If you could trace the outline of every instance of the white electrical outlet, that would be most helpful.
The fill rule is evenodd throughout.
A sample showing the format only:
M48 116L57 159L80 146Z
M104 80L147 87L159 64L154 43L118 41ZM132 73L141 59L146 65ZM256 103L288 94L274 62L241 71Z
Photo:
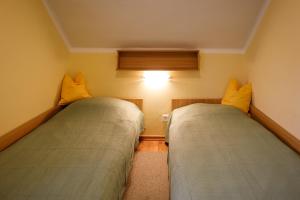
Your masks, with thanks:
M169 119L169 114L163 114L161 115L161 119L163 122L167 122Z

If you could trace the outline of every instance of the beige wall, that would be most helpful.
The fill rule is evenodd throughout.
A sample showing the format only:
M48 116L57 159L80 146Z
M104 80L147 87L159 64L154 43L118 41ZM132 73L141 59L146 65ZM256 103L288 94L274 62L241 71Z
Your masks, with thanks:
M249 79L252 82L254 91L254 104L270 117L300 139L300 64L300 28L299 24L300 20L300 0L272 0L272 1L252 44L246 55L247 64L250 68Z
M1 93L0 116L0 136L45 111L54 105L57 98L58 91L65 69L68 57L67 51L65 47L40 0L28 0L24 1L16 0L0 0L0 7L0 89Z
M146 86L142 78L142 72L124 71L117 71L117 54L113 53L95 53L91 54L79 53L75 53L70 56L69 72L73 74L80 71L85 74L90 92L95 96L111 96L127 98L144 98L144 107L146 131L145 134L159 135L164 133L163 128L164 124L160 121L161 114L170 112L171 102L171 98L219 98L222 96L228 80L234 77L239 79L240 81L245 82L247 78L247 70L244 66L243 55L213 54L201 55L200 70L195 72L175 72L171 73L172 78L165 87L157 89L152 89Z
M163 134L163 124L161 120L161 114L170 112L171 98L221 98L229 78L238 78L241 82L245 82L249 79L254 86L253 101L256 106L289 131L300 138L300 109L299 105L300 99L299 85L300 63L299 53L300 49L300 28L299 24L300 14L300 0L273 0L255 37L253 42L245 55L231 54L201 54L200 70L196 72L170 72L172 78L164 88L152 89L146 86L142 78L142 72L124 71L116 71L117 57L116 53L75 53L69 54L51 21L40 0L19 1L15 0L2 0L0 4L0 84L1 97L0 112L0 136L28 120L55 105L58 97L61 81L66 70L72 74L81 70L86 76L89 89L94 96L113 96L127 98L143 98L146 128L145 134Z

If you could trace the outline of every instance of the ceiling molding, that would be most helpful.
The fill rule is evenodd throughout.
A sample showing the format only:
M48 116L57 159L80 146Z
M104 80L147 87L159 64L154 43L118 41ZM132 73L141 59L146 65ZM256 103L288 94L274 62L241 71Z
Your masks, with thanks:
M59 34L62 38L65 44L69 51L70 51L72 47L60 24L60 22L59 24L56 16L52 11L49 6L47 0L42 0L42 2L48 13L48 15L49 15L57 30Z
M70 51L72 53L116 53L116 52L121 50L132 51L184 51L197 50L201 52L201 53L214 54L243 54L243 49L218 49L219 48L211 49L213 48L196 49L176 48L71 48Z
M202 49L199 49L200 51L201 52L209 54L243 54L244 52L242 48L229 49L228 47L228 49L222 48L206 48Z
M267 9L270 4L271 0L265 0L265 2L259 13L259 15L257 16L255 24L249 34L248 39L247 39L243 48L201 48L195 49L173 48L87 48L73 47L69 41L62 27L58 21L56 16L52 11L48 4L48 0L42 0L43 3L48 13L56 28L63 40L70 53L115 53L119 50L139 50L143 51L150 50L158 50L156 51L163 50L198 50L201 52L209 54L245 54L250 45L254 38L258 30L260 24L265 14Z
M71 48L70 51L72 53L115 53L119 50L121 49L113 48Z
M244 46L242 50L243 52L243 54L245 54L250 46L257 32L265 14L272 0L265 0L264 4L261 9L256 19L255 25L253 27L250 33L249 34L247 41L246 41Z

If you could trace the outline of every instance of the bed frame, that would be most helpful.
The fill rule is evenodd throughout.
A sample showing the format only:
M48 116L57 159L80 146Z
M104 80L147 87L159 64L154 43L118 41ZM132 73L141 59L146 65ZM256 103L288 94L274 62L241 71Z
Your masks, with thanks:
M45 122L55 115L55 114L60 111L65 107L63 106L56 106L48 110L33 118L21 125L9 132L1 136L0 137L0 151L4 150L5 149L23 137L28 134L34 129L41 125L41 124ZM131 99L119 98L133 103L142 111L143 109L143 99Z
M293 134L290 133L269 117L253 105L251 103L249 113L251 118L252 118L260 123L269 130L276 136L294 150L299 154L300 154L300 140L296 138ZM172 99L172 110L188 105L196 103L221 104L221 99Z

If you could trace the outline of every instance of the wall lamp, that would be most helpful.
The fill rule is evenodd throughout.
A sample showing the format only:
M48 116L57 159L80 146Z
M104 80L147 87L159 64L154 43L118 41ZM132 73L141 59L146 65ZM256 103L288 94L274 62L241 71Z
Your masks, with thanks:
M158 89L164 87L168 82L170 78L169 72L165 71L144 71L143 76L145 85L150 88L154 89Z

